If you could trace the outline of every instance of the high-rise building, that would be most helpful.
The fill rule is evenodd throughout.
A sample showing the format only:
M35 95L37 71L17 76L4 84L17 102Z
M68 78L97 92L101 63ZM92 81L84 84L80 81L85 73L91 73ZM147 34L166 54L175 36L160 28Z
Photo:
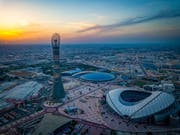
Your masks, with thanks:
M65 93L62 82L61 78L60 67L59 51L60 45L60 37L58 33L54 33L52 36L51 41L53 52L54 68L54 72L53 77L54 81L53 88L53 92L52 97L54 101L60 101L65 97Z

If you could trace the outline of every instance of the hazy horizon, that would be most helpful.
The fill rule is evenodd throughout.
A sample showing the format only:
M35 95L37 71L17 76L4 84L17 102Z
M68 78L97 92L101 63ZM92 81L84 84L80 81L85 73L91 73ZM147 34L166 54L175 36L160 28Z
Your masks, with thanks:
M24 0L0 0L0 5L1 11L0 16L1 20L0 25L0 44L36 44L49 43L50 38L55 31L60 34L62 39L62 43L68 44L99 43L131 43L135 42L141 43L146 42L144 43L160 42L162 43L169 42L167 43L180 42L180 1L176 0L172 1L169 0L165 1L161 0L157 1L140 0L128 2L120 0L104 1L105 0L93 1L85 1L79 0L75 1L71 0L67 1L49 0L44 1L40 0L30 0L32 1Z

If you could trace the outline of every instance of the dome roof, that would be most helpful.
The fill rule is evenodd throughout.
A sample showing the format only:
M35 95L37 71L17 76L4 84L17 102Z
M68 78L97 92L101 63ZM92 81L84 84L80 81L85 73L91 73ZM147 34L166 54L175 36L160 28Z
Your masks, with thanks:
M127 116L131 118L132 119L136 119L146 117L150 115L152 115L165 109L171 105L173 102L174 104L175 99L173 96L167 93L160 91L146 92L148 91L141 90L134 88L122 88L118 89L112 90L107 93L106 98L107 102L112 109L116 111L119 115L123 116Z
M94 71L82 71L84 72L80 72L78 73L73 75L73 76L78 77L81 79L88 81L100 82L113 80L115 77L113 74L104 72Z

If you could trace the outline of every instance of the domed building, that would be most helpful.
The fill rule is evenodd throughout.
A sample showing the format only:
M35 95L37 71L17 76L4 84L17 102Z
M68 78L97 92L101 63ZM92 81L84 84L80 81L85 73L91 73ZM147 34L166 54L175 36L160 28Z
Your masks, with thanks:
M74 77L78 77L78 78L86 81L97 82L103 82L110 81L114 79L115 79L115 75L110 73L105 72L93 71L82 71L84 72L80 72L78 73L73 75Z
M152 118L156 121L162 120L168 116L173 113L171 107L174 106L175 100L174 96L165 92L159 91L146 91L135 88L119 88L121 89L117 89L109 91L106 95L106 100L109 106L117 113L121 116L133 120L137 121L146 119L151 118L152 120Z

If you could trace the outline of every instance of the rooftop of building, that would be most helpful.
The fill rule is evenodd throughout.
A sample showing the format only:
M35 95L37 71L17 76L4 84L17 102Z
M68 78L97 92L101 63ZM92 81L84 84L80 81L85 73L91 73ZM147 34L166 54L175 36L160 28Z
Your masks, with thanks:
M136 119L146 117L152 115L165 109L175 102L175 97L174 99L173 95L166 93L167 92L157 91L149 92L140 90L135 88L125 88L121 89L117 89L109 91L106 96L107 103L108 103L110 107L120 115L123 116L127 116L131 118L132 119Z
M77 68L73 70L70 70L62 72L62 75L71 75L81 72L81 69Z
M56 129L61 126L71 121L71 119L61 116L51 115L53 114L47 113L49 114L45 114L43 119L40 123L38 127L33 134L34 135L41 134L43 135L51 133Z
M93 71L82 71L84 72L79 72L79 73L72 75L79 78L80 78L80 79L88 81L101 82L113 80L115 77L115 75L110 73L105 72Z
M22 100L28 99L28 98L37 96L39 91L43 86L43 85L35 81L30 81L26 82L22 84L18 85L11 89L3 92L3 93L0 94L0 97L4 99Z

